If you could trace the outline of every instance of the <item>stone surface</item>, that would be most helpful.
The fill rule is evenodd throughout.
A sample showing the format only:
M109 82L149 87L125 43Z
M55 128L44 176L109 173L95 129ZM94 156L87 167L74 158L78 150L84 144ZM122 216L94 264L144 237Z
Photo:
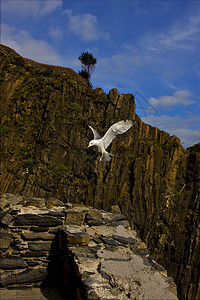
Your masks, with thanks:
M23 197L19 195L14 195L9 193L5 193L7 194L4 194L4 198L6 198L8 202L14 206L22 202L23 201Z
M3 269L11 269L26 268L27 264L25 263L23 259L22 259L18 257L9 256L5 257L1 257L0 260L0 267Z
M32 206L40 208L45 207L45 202L43 198L31 197L26 197L28 196L24 197L24 201L23 206Z
M12 240L12 236L13 238L12 234L8 234L10 233L4 231L0 231L0 250L5 251L9 248Z
M14 217L7 212L4 212L0 213L0 221L3 225L7 225L12 221Z
M18 215L14 223L15 226L24 226L29 225L33 226L33 225L37 226L48 227L52 227L62 225L62 221L58 219L48 216L40 216L31 214L27 214L25 215Z
M66 220L65 224L68 225L75 225L79 226L82 225L85 218L85 214L84 212L76 211L69 211L66 216Z
M57 207L60 206L64 206L64 203L61 201L55 198L51 197L52 198L48 198L46 201L46 206L47 208L51 208L57 206Z
M90 242L90 238L86 231L79 228L73 227L62 227L62 229L66 234L66 238L68 242L68 243L72 244L81 245L88 245Z
M15 288L18 293L21 288L30 288L36 285L42 287L42 295L48 299L57 300L61 299L58 291L62 291L62 295L66 295L70 299L126 300L131 299L143 299L144 294L147 299L155 299L159 293L165 299L170 296L170 300L176 299L176 287L171 279L166 276L166 271L154 261L154 257L150 255L145 244L137 238L134 231L130 230L129 224L123 215L115 214L83 206L69 205L65 207L56 206L50 208L38 206L40 202L46 203L44 198L38 200L30 198L30 203L34 205L24 207L22 202L16 205L12 216L13 218L4 230L0 232L0 238L8 243L4 247L0 261L2 266L1 285L4 289L6 297L10 297L8 292L6 295L6 290ZM51 296L47 291L52 289ZM2 212L6 212L6 206Z
M1 286L4 287L11 284L28 283L32 283L44 280L46 276L46 269L44 268L40 268L38 269L27 269L27 270L17 274L13 275L11 275L1 280L0 283Z
M52 240L56 237L55 236L54 234L46 233L42 232L44 233L31 232L27 231L29 232L23 232L22 235L23 239L28 240Z
M34 232L47 232L49 229L49 227L30 227L30 230Z
M103 223L102 218L103 216L101 212L96 210L92 210L88 212L87 213L85 219L87 224L91 225L89 226L102 225Z
M116 227L114 231L113 238L118 241L122 243L129 244L133 244L138 241L137 240L137 239L121 225L120 225Z
M42 242L40 243L30 243L28 244L28 248L32 251L49 251L51 248L51 243L47 242Z
M46 298L41 291L41 289L39 288L32 288L30 287L26 289L8 289L2 288L1 291L1 300L44 300L49 299L51 298ZM56 296L57 298L54 299L58 300L63 300L63 298L59 298Z
M3 210L3 209L8 207L10 204L10 203L5 197L1 197L0 200L0 209Z

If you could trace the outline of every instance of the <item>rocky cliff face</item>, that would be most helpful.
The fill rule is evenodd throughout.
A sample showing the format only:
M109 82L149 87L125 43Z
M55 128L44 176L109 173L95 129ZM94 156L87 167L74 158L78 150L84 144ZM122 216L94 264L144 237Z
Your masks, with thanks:
M180 144L180 140L176 137L143 123L135 112L134 96L130 94L119 94L115 88L107 95L100 89L89 89L83 78L70 69L43 65L24 59L8 48L1 46L1 76L0 89L2 96L2 154L3 158L1 163L2 177L1 190L19 194L46 197L52 196L64 201L70 200L75 203L83 202L96 208L110 210L112 205L118 205L123 213L128 219L133 228L137 230L141 238L147 243L150 250L155 253L158 261L169 269L170 276L174 277L178 285L178 292L182 299L195 299L198 287L198 272L196 268L198 263L199 235L199 145L186 151ZM136 119L136 124L124 135L120 136L112 143L110 151L114 156L111 163L99 163L94 159L98 154L91 150L87 150L88 141L93 137L88 125L90 125L103 134L112 123L123 119Z

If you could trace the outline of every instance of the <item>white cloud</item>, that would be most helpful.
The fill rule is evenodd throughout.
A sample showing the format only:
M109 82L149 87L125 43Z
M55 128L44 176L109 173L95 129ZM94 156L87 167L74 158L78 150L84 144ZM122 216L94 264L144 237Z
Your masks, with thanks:
M35 0L14 0L16 1L10 0L2 0L1 7L3 13L6 13L15 17L17 15L23 18L30 17L39 17L47 15L51 13L57 9L62 6L62 0L39 0L41 1Z
M29 32L25 30L21 30L19 31L13 27L10 26L5 24L2 24L2 44L7 45L7 46L12 48L21 55L25 57L30 58L39 62L58 65L62 63L59 56L55 51L46 41L38 39L33 38L29 33Z
M58 27L52 28L49 32L49 34L51 38L57 41L61 40L63 37L63 32L61 28L57 26Z
M177 20L169 29L164 32L153 35L148 35L144 37L140 40L140 45L145 49L153 52L160 53L160 51L167 50L167 51L172 50L176 50L174 51L181 50L198 49L198 45L200 40L200 23L199 12L190 16L188 16L188 19L185 18L181 20Z
M178 105L187 106L191 105L195 103L196 102L192 100L193 95L190 91L186 90L181 90L174 92L172 96L163 95L157 99L153 97L150 98L149 101L152 106L158 107L158 106L167 108L171 108Z
M197 128L199 123L199 117L194 117L196 116L185 118L180 115L173 116L163 115L159 116L155 116L151 115L152 116L143 117L142 120L146 123L156 127L169 133L172 135L174 135L178 136L183 144L184 147L189 147L187 146L192 145L200 142L200 129Z
M76 34L81 36L85 41L95 40L101 38L106 40L109 39L109 34L105 32L100 31L98 27L98 24L96 16L90 14L76 15L72 15L72 11L70 10L65 10L63 13L67 15L69 20L69 26L71 31Z

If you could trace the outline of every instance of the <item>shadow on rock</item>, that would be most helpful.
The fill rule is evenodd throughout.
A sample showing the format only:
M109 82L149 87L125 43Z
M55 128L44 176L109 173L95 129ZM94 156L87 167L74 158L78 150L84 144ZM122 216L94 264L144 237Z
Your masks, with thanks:
M50 300L86 300L85 289L82 282L75 263L73 255L68 248L66 238L62 235L62 231L58 230L55 238L52 243L50 252L49 253L49 263L47 267L47 276L42 283L41 287L41 291L44 296L45 297Z

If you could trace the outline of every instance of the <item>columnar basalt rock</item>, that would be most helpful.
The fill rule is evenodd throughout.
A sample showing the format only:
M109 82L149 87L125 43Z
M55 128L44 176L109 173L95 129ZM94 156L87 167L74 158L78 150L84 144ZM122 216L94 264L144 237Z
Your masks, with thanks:
M25 198L24 207L31 203L39 208L44 208L44 203L41 198L48 198L46 206L59 205L59 199L66 203L69 198L72 203L80 203L100 209L109 211L114 207L118 207L128 220L131 226L154 253L158 261L166 267L177 283L179 297L192 300L200 294L198 283L198 273L197 269L199 252L199 185L199 144L186 150L181 146L180 139L145 123L136 115L134 98L132 94L119 94L117 89L113 89L107 94L100 88L90 89L83 78L71 69L39 64L33 61L23 58L10 48L0 45L0 68L2 80L0 82L2 123L1 128L1 181L0 186L1 192L8 192L21 195L17 198L13 197L8 199L19 203L22 195L30 195L35 198ZM103 132L116 122L125 119L135 119L136 123L127 134L113 142L110 149L114 156L110 164L102 164L95 161L97 153L86 149L92 134L87 125L91 125L98 130L103 128ZM47 233L54 225L46 225L45 220L51 222L53 217L58 223L63 213L52 212L47 216L40 216L37 220L44 223L43 227L32 226L33 230L40 230ZM102 219L91 212L87 217L90 224L101 225ZM7 226L15 214L6 213L1 216L3 226ZM3 244L4 249L10 245L9 233L4 233ZM15 247L20 250L28 246L25 241L17 242ZM67 222L76 222L76 214L70 213ZM7 207L7 199L2 199L0 205L2 209ZM125 226L126 220L122 220L117 224ZM85 212L84 211L79 223L82 224ZM16 222L22 221L24 217L19 217ZM57 219L54 214L60 214Z
M1 290L2 300L11 299L15 293L15 299L22 299L27 296L27 290L31 291L28 299L50 299L54 294L56 299L75 299L79 300L90 299L144 299L157 299L157 295L162 295L162 299L177 299L176 292L176 287L172 279L167 277L165 269L156 263L150 255L145 244L136 236L136 232L131 230L125 216L91 208L81 205L77 206L64 203L60 201L61 206L57 206L58 201L54 200L55 206L48 207L44 205L38 207L37 201L33 198L15 196L11 194L1 194L1 199L6 200L7 205L0 214L9 214L13 217L6 224L1 222L3 227L0 232L1 242L0 246L1 250L0 264L1 268ZM14 198L22 200L13 205ZM44 203L49 204L48 200L42 199Z

